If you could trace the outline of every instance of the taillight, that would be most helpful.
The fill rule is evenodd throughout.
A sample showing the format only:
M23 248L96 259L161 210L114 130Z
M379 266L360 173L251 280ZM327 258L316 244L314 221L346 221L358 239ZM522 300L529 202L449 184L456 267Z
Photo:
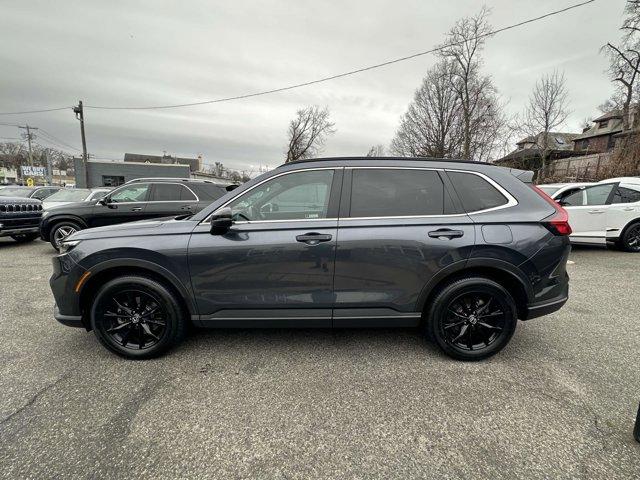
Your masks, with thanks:
M555 209L555 213L550 218L545 220L544 225L554 234L563 236L572 234L572 230L569 221L568 212L547 194L536 186L532 185L530 186L548 203Z

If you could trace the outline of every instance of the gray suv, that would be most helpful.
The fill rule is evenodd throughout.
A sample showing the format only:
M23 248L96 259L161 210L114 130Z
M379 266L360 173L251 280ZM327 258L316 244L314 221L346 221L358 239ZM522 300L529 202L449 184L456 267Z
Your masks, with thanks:
M339 158L308 160L286 164L235 189L195 215L82 230L62 242L60 255L54 257L54 272L50 282L56 301L55 318L63 324L93 330L102 344L115 353L131 358L148 358L162 354L181 340L189 323L201 327L299 327L341 328L364 327L418 327L449 356L463 360L479 360L495 354L509 342L518 319L525 320L555 312L568 300L568 278L565 267L570 248L567 212L530 183L533 174L482 163L402 158Z

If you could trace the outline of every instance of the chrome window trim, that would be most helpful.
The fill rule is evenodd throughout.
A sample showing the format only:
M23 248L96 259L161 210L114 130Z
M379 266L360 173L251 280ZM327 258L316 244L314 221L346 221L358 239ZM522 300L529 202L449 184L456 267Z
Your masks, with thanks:
M259 186L271 180L285 175L310 171L329 170L335 170L344 169L344 167L338 166L334 166L332 167L320 167L304 169L300 169L283 172L265 179L234 197L222 205L200 222L201 223L210 223L210 217L216 212L225 207L232 202L238 199ZM336 219L323 218L319 219L303 219L281 220L267 220L234 222L234 224L255 223L263 223L288 222L313 221L338 220Z
M190 188L186 185L180 183L174 182L160 182L166 184L171 184L178 185L182 187L186 188L195 196L196 200L181 200L153 201L149 200L145 201L129 202L114 202L114 204L119 205L134 204L143 203L147 204L166 203L198 203L200 200L197 194ZM151 186L155 183L143 182L138 183L134 183L130 184L126 183L122 185L116 189L109 192L114 192L120 189L125 187L129 187L133 185L147 185Z
M473 174L479 176L491 184L495 188L507 199L507 203L495 207L469 212L467 212L467 215L473 215L490 212L513 207L519 204L519 203L509 192L496 182L485 174L478 172L468 170L452 169L445 169L446 172L467 173Z
M390 216L360 217L348 217L313 219L273 220L245 221L238 221L233 223L238 225L247 224L278 223L299 222L328 221L337 221L340 223L344 221L365 220L382 220L386 219L393 220L416 219L447 218L466 217L464 216L486 213L512 207L518 205L518 201L505 189L492 179L483 173L467 170L433 167L378 166L335 166L333 167L320 167L288 171L270 177L255 185L238 196L231 199L221 206L200 222L202 224L210 222L210 218L214 213L253 189L272 179L283 175L307 171L320 170L336 170L341 168L346 170L365 169L404 170L422 170L444 172L468 173L479 176L488 182L502 194L507 201L505 204L492 208L457 214Z

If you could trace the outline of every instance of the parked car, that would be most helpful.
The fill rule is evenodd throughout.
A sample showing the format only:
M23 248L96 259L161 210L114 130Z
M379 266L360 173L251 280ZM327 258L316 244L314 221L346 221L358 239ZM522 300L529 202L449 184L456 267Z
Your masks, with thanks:
M573 186L553 195L554 199L560 203L569 213L569 222L572 228L573 232L570 238L573 243L603 245L610 243L624 250L632 252L640 252L640 177L626 177L605 180L594 184Z
M583 187L594 184L596 182L575 182L573 183L566 183L546 184L538 185L538 189L539 188L552 198L557 201L562 200L563 197L567 196Z
M181 340L188 322L203 327L421 327L448 356L464 360L479 360L495 354L509 342L518 320L543 316L561 308L568 298L568 277L564 268L570 251L567 215L561 206L530 184L532 173L481 163L398 158L314 159L289 163L238 187L195 215L79 231L61 242L50 283L56 302L55 318L66 325L92 329L105 347L128 358L146 358L159 355Z
M40 228L40 234L42 239L51 243L55 249L59 249L60 242L70 235L82 229L161 217L173 216L198 212L226 193L225 187L205 180L177 179L172 178L150 179L143 178L130 181L114 190L98 201L92 200L48 208L44 211Z
M12 186L0 189L0 196L28 198L33 198L41 201L60 190L63 187L53 186L42 186L38 187L18 186Z
M38 228L42 212L42 208L41 201L33 198L15 197L10 197L0 196L0 237L10 236L16 241L21 243L31 241L38 237Z
M104 197L112 189L108 188L80 189L72 188L64 188L46 198L43 202L43 207L45 210L55 206L66 205L72 203L87 201L95 201Z

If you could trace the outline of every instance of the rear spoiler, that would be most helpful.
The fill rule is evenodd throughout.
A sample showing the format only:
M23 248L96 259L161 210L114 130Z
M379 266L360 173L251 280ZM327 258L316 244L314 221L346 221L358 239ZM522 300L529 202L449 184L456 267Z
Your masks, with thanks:
M533 182L534 172L530 171L517 169L513 168L509 168L510 173L514 176L520 180L525 183L531 184Z

